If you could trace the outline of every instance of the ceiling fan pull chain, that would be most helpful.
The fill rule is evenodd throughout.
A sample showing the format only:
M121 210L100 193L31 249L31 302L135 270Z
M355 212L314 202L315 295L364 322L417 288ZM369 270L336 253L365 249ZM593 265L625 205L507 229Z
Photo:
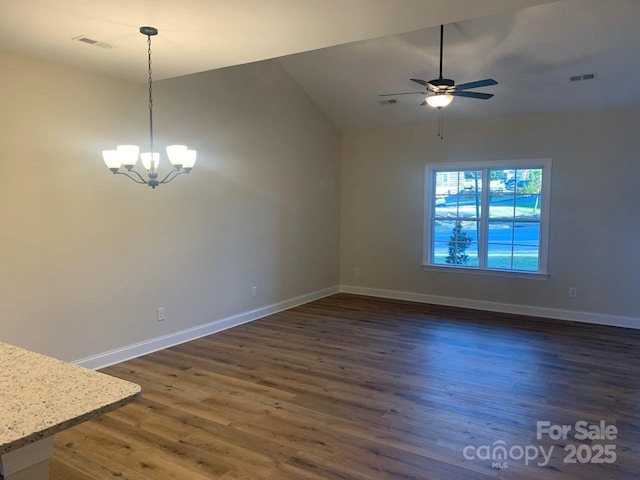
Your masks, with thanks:
M441 107L439 110L439 115L438 132L438 136L442 141L444 138L444 132L443 111Z

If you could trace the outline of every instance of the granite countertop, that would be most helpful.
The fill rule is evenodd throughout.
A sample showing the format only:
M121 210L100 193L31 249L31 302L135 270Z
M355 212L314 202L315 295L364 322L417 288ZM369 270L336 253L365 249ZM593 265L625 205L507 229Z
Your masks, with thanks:
M141 386L127 381L0 342L0 455L19 448L134 401L141 395Z

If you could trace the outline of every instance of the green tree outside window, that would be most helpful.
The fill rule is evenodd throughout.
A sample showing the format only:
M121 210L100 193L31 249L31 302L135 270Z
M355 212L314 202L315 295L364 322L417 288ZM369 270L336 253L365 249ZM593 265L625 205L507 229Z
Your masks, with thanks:
M461 265L467 264L468 259L466 251L472 241L471 236L466 233L462 228L462 224L459 220L452 229L452 233L448 245L448 254L444 261L448 264Z

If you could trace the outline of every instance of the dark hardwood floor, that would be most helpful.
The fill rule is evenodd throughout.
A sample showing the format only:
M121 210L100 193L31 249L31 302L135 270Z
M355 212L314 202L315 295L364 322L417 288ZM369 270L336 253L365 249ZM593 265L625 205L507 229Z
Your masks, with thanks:
M51 466L51 480L123 479L136 480L183 479L187 480L408 479L484 480L493 479L608 479L640 479L640 331L490 313L339 294L220 333L107 368L105 372L143 385L142 400L57 435ZM566 439L537 438L537 421L571 426ZM585 420L594 434L603 421L610 439L581 439L575 423ZM485 459L502 451L507 450L505 459Z

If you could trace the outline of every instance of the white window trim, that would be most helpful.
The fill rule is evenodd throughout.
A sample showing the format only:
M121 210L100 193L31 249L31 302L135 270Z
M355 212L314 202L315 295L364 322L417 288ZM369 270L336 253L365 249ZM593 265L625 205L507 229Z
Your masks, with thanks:
M455 273L478 274L483 274L524 278L536 278L544 279L548 278L549 223L550 212L552 159L528 159L489 161L484 162L478 161L442 163L430 163L425 166L425 183L423 237L423 256L422 269ZM450 266L431 263L433 242L431 225L435 212L431 192L435 192L435 171L483 170L483 188L489 185L485 170L494 168L505 169L537 169L542 168L542 187L540 200L543 207L540 216L540 230L538 271L506 270L464 266ZM488 195L482 194L482 223L488 223ZM479 249L486 249L486 228L482 228L483 234L478 237Z

